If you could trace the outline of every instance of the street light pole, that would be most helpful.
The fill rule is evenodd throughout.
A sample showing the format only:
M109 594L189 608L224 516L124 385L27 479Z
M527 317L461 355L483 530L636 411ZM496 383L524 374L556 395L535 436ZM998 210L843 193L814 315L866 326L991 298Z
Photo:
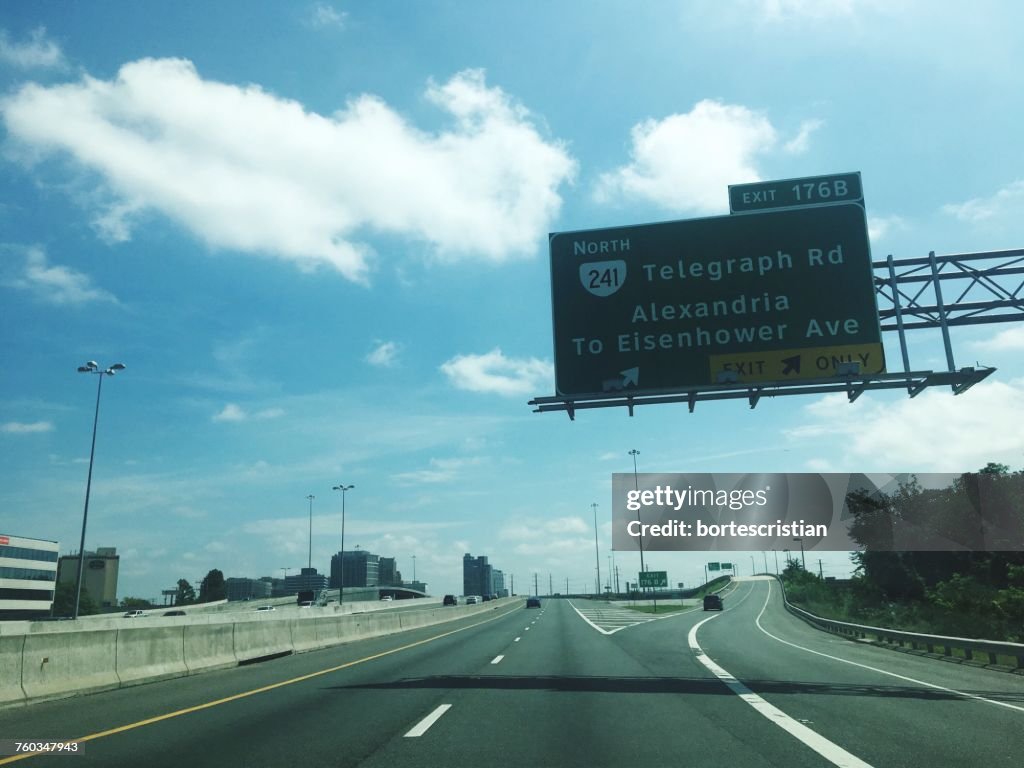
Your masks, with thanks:
M800 543L801 555L802 567L805 572L806 570L806 563L802 537L797 537L792 540Z
M601 586L600 562L599 558L598 537L597 511L598 503L592 503L591 507L592 507L594 518L595 540L595 556L597 576L596 580L597 590L596 594L599 596L601 592L600 586Z
M82 373L91 373L99 375L88 473L79 552L79 563L76 584L74 605L72 618L77 620L79 614L84 565L84 552L88 510L91 487L91 480L93 468L101 391L103 378L107 375L112 376L118 371L124 370L126 366L121 363L117 363L105 369L101 370L95 361L90 361L76 369Z
M341 491L343 503L342 506L342 527L341 546L339 568L339 609L343 604L344 570L344 549L345 527L345 496L346 492L354 487L354 485L348 485L340 484L331 488L332 490Z
M311 556L312 534L312 503L315 497L315 496L311 494L306 497L309 501L309 546L308 563L307 568L311 568Z
M635 491L638 491L638 480L636 456L639 455L639 450L633 449L628 453L633 457L634 469L634 481ZM641 572L645 572L643 549L642 532L638 537L641 566ZM638 522L641 522L640 513L637 509L637 518Z

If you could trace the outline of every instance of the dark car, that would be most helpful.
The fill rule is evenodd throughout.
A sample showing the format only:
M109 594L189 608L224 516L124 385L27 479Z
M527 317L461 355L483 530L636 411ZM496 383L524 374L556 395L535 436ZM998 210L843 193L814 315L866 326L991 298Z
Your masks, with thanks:
M161 615L166 616L182 616L186 615L186 611L182 610L170 610L165 612Z
M457 598L453 595L449 594L444 596L443 601L443 606L453 606L457 605Z
M722 598L716 594L712 594L710 595L706 595L703 599L703 608L705 611L710 610L724 610Z
M484 594L482 597L483 602L487 602L491 601L492 598L490 594Z
M526 603L526 608L541 608L541 603L539 597L528 597Z

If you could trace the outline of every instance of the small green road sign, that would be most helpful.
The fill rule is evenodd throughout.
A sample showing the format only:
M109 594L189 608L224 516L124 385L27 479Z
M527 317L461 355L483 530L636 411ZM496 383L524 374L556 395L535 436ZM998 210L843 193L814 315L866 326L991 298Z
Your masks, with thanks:
M614 397L671 392L726 382L773 381L834 376L839 362L857 362L862 372L884 371L877 305L864 209L854 203L551 234L550 242L556 395L569 397L587 395Z
M664 587L668 587L667 575L667 571L646 571L639 573L639 585L641 588Z
M707 571L715 571L720 570L720 562L712 562L707 564Z
M828 205L847 202L855 202L863 205L864 198L859 172L847 173L762 182L729 186L730 213L739 213L772 209Z
M733 564L731 563L723 562L720 564L722 570L733 570Z

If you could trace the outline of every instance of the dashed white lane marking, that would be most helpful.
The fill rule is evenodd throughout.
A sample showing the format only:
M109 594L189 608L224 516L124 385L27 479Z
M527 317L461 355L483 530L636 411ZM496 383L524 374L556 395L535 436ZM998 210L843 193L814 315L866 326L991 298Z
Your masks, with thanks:
M834 765L844 768L871 768L870 764L866 763L788 715L753 692L723 668L706 656L696 639L698 629L704 624L719 617L712 616L695 624L688 633L689 647L695 652L696 658L732 691L768 720L789 733Z
M522 637L516 637L514 641L515 642L519 642L521 638Z
M442 716L453 706L449 704L442 704L434 710L409 731L405 735L405 737L420 737Z
M524 631L529 631L530 629L530 627L528 626L524 628Z
M764 604L755 622L759 630L776 641L800 650L847 664L869 670L934 689L955 694L964 698L976 700L1023 712L1024 707L964 692L891 672L817 651L783 640L764 629L760 622L771 596L771 582L768 581L768 593Z
M498 664L504 657L504 655L497 655L491 662L492 665Z

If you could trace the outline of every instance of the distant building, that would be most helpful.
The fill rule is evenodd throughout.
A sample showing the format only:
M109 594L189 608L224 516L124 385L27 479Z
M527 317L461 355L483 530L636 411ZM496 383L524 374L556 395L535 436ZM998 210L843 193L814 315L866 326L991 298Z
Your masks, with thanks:
M374 587L380 585L379 562L379 556L363 550L356 550L332 555L330 586L336 588L342 585L346 587ZM344 577L342 580L342 560L344 567Z
M425 593L427 592L427 584L421 581L416 580L402 582L404 586L410 589Z
M57 579L57 565L59 557L59 542L0 534L0 619L20 619L46 615L51 611Z
M328 576L319 574L316 568L302 568L299 574L288 576L284 579L284 595L295 595L302 591L307 591L311 590L318 593L328 587Z
M475 595L480 596L493 593L493 567L489 564L487 556L480 556L475 558L467 552L464 556L463 565L463 594L468 596Z
M267 598L272 595L272 582L262 579L238 578L232 577L226 579L227 601L240 601Z
M395 586L402 584L401 572L397 570L397 563L396 558L390 557L380 557L378 561L378 580L380 585Z
M492 571L491 592L489 593L502 597L508 597L508 590L505 588L503 571L495 569Z
M83 587L99 608L117 608L117 588L119 565L119 558L114 547L100 547L94 552L86 551L82 582ZM79 555L60 556L58 563L58 575L57 580L61 583L70 583L74 585L77 581L79 562Z

